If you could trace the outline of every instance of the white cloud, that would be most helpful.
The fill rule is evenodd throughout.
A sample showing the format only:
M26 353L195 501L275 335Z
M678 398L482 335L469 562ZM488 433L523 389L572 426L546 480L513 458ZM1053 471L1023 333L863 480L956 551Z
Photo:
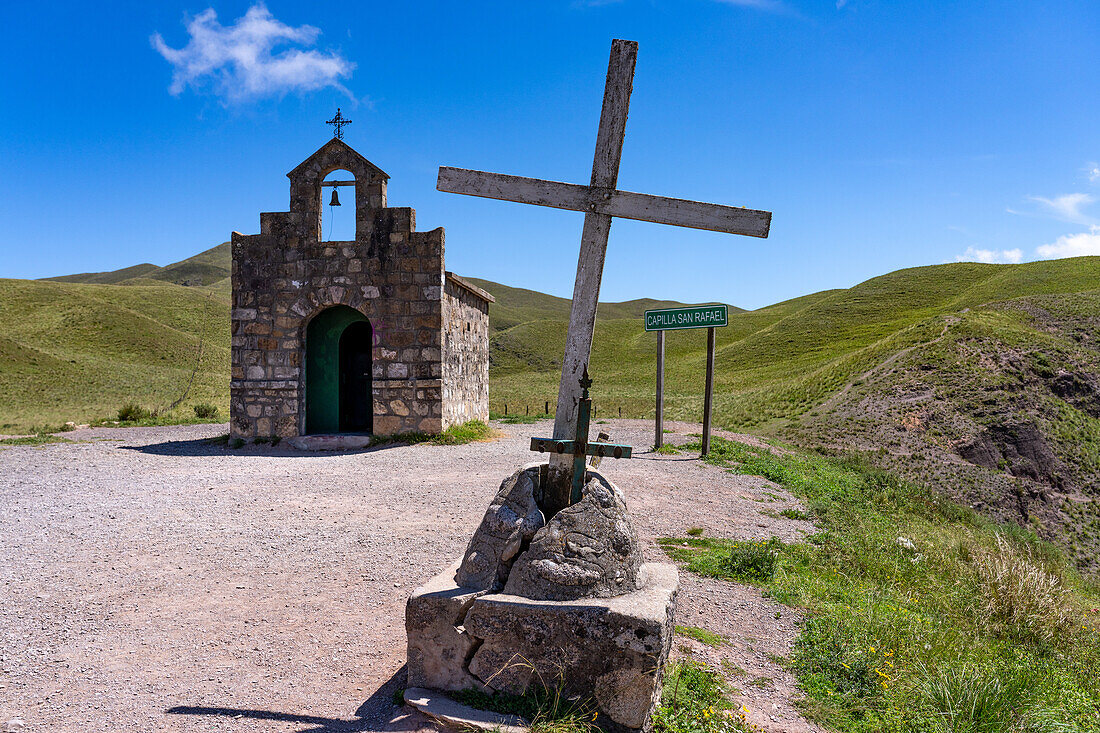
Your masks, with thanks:
M168 46L158 32L151 37L152 46L174 67L170 93L176 96L189 86L198 89L209 83L217 95L232 101L333 87L351 95L338 79L349 77L355 65L336 53L290 48L273 54L274 47L283 44L312 46L322 31L310 25L291 27L275 19L263 3L256 3L233 25L221 26L213 9L207 9L186 23L190 39L185 47L177 50Z
M1066 222L1092 225L1097 220L1081 211L1082 207L1090 205L1096 201L1095 197L1086 193L1072 193L1059 196L1052 199L1038 196L1029 196L1028 199L1041 205L1045 212L1053 217Z
M848 4L848 0L836 0L836 6L837 10L839 10L843 8Z
M1016 264L1020 262L1023 254L1022 250L1018 248L1009 250L993 250L968 247L966 251L961 255L956 256L956 261L961 262L1004 263Z
M1036 250L1038 255L1045 259L1052 259L1092 255L1100 255L1100 227L1092 226L1090 231L1061 236L1053 243L1040 246Z
M1091 162L1086 165L1087 174L1090 182L1095 182L1100 181L1100 164L1093 162Z

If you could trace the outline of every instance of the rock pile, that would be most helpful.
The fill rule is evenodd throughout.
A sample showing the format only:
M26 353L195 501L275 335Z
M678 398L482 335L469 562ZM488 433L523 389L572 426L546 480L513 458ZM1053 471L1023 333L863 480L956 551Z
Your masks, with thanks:
M678 576L674 565L645 564L621 491L597 470L589 469L580 501L547 519L539 504L545 464L534 464L514 472L502 484L460 562L417 590L408 601L406 616L409 686L448 691L471 689L522 694L536 687L561 688L561 694L591 702L598 711L598 722L606 731L648 731L671 641Z

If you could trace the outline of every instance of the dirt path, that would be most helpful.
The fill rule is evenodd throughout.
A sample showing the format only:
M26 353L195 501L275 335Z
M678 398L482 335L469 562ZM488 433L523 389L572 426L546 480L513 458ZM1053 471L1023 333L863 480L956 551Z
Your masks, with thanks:
M234 451L207 443L225 426L78 430L65 436L81 443L0 448L0 725L19 716L31 731L340 731L414 729L424 724L393 705L393 691L403 685L405 599L412 590L458 556L500 482L514 468L532 460L526 438L550 429L545 424L500 426L506 438L458 447L399 446L358 453L314 454L257 446ZM760 479L729 475L688 456L659 456L639 450L636 459L607 464L608 473L624 490L649 558L662 558L652 540L698 527L719 536L797 539L811 526L773 515L794 502L781 489ZM794 681L771 659L788 654L797 617L746 587L683 575L677 622L721 632L731 643L713 650L678 637L674 653L698 655L745 671L735 682L754 722L774 731L813 730L793 712ZM651 422L615 420L606 425L615 439L646 447L652 443Z

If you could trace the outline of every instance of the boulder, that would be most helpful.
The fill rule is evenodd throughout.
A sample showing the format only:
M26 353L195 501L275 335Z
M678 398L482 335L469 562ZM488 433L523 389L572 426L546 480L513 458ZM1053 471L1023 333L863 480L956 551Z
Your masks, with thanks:
M504 593L536 600L573 600L583 598L607 598L633 592L639 588L638 574L642 564L642 556L636 534L631 524L622 492L597 470L589 469L580 502L559 511L547 524L536 532L528 547L515 562L504 586Z
M462 561L455 575L455 582L458 586L480 590L498 590L504 586L516 555L544 524L544 519L535 499L539 483L539 464L533 464L516 471L504 480L468 545Z

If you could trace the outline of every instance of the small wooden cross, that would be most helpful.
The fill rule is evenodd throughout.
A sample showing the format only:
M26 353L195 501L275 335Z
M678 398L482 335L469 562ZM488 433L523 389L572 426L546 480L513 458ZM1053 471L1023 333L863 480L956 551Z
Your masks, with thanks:
M589 361L606 249L612 216L765 238L769 235L771 212L683 200L617 190L617 180L638 46L634 41L613 40L591 178L588 186L440 166L437 190L585 212L580 252L565 347L554 428L554 440L567 440L577 432L580 391L578 378ZM551 455L545 502L551 514L570 504L570 460L564 453Z
M570 440L551 438L532 438L530 450L564 456L568 454L572 456L572 478L569 505L580 501L587 468L587 456L631 459L632 451L631 446L598 441L589 442L588 438L590 429L591 405L589 390L592 383L585 366L582 377L579 382L582 392L578 407L577 425L574 439Z

